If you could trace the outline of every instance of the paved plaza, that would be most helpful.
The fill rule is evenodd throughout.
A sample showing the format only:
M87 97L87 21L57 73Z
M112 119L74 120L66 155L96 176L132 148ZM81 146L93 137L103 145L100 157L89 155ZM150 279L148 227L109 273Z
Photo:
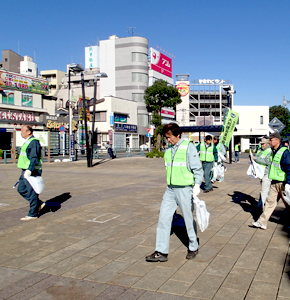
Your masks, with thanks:
M185 260L187 249L175 235L171 235L169 261L161 263L147 263L144 257L155 250L156 228L161 200L166 187L163 159L151 159L142 157L112 159L102 159L92 168L87 168L86 161L51 163L44 163L43 177L47 187L40 198L48 203L38 221L21 222L19 219L28 213L28 204L12 187L18 179L20 172L13 164L0 165L1 196L0 201L0 299L22 299L44 300L57 299L79 300L100 299L137 300L226 299L233 300L248 299L278 300L290 299L289 256L289 236L283 225L286 216L283 203L279 203L266 231L249 227L252 221L253 205L258 199L260 186L258 179L250 179L246 174L248 159L242 158L240 163L227 164L228 170L225 177L226 182L214 184L214 191L206 194L201 193L199 198L205 201L210 214L210 225L206 231L198 233L200 243L199 254L192 260Z

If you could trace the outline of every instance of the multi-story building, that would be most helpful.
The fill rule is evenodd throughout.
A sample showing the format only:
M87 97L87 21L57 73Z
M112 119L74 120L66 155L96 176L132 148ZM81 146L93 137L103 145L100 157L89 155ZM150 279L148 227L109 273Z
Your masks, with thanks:
M233 92L229 96L229 92L234 90L233 84L229 80L209 79L204 79L194 80L190 83L188 79L190 74L181 74L176 76L176 86L181 93L182 103L176 106L176 120L182 126L209 125L219 125L223 124L224 113L227 107L233 104Z
M10 150L13 142L12 133L15 129L20 130L21 126L25 124L29 124L36 130L43 130L45 127L41 117L45 114L54 114L55 104L52 100L45 98L45 96L48 92L48 84L45 80L30 76L23 75L19 73L10 72L0 68L0 148L6 150Z
M23 57L13 51L9 49L5 50L2 50L2 62L0 62L0 68L2 68L8 71L14 72L16 73L20 73L20 62L23 61Z
M62 81L66 74L67 73L59 70L44 70L40 72L41 77L48 81L49 85L49 96L55 96L56 92L61 89L62 85Z

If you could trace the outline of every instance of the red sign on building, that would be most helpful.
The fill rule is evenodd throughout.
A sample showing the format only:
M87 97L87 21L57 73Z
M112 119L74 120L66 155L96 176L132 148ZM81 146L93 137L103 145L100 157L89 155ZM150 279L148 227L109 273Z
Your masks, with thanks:
M172 78L172 59L156 50L152 48L150 48L151 54L151 69L156 71L169 77Z

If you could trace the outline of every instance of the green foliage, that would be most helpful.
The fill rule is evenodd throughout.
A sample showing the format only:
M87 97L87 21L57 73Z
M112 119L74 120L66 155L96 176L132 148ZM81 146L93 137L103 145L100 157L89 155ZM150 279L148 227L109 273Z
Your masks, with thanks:
M159 158L163 158L164 156L164 152L158 151L156 148L154 149L150 152L146 153L146 157L151 158L155 158L153 157Z
M290 122L289 120L290 116L290 112L287 108L280 105L278 105L270 107L269 112L269 121L270 121L275 117L277 117L285 126L285 127L281 133L280 133L282 137L285 137L287 132L288 134L290 131Z
M3 151L4 150L0 149L0 157L3 157Z
M249 149L245 149L245 153L249 153Z
M161 79L159 79L154 82L152 86L148 87L145 91L144 98L146 106L148 112L152 112L152 118L151 122L155 127L155 135L156 147L159 151L161 140L161 134L163 127L161 123L162 116L160 116L162 107L175 108L178 103L179 105L182 101L178 89L171 85L167 82Z

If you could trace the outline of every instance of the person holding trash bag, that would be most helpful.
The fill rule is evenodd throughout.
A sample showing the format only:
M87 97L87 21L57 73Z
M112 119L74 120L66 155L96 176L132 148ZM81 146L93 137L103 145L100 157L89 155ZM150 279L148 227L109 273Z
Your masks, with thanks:
M45 206L45 203L38 199L38 195L29 183L27 179L30 176L41 176L42 170L41 147L39 142L33 135L33 131L32 127L28 125L24 125L21 129L21 135L25 140L20 152L18 159L17 167L23 170L22 171L19 180L18 189L17 189L20 195L29 202L30 206L30 210L26 216L20 219L22 221L28 221L37 219L39 211Z
M150 255L146 256L146 261L151 262L163 262L168 260L169 247L169 243L172 221L175 210L179 206L183 215L189 240L188 251L186 257L188 260L194 258L198 253L198 245L196 228L196 224L193 215L193 195L196 196L200 193L200 186L203 176L203 171L196 147L190 142L181 138L181 130L179 126L173 122L164 126L163 133L167 140L173 146L165 152L164 157L166 171L167 187L162 200L157 227L155 252Z
M257 205L257 208L261 208L263 209L267 196L268 196L271 183L272 180L269 178L270 158L272 151L272 150L269 144L269 139L265 138L262 138L261 143L261 147L257 152L255 156L251 155L252 160L253 160L265 169L264 175L262 180L261 181L261 186L260 197L259 201Z
M270 144L272 151L270 158L269 177L272 181L270 187L269 195L266 200L264 207L264 211L256 222L254 220L252 223L253 227L260 228L265 230L267 227L267 223L269 219L274 211L277 205L277 196L281 197L287 209L289 210L289 205L283 200L282 193L285 190L288 194L290 191L290 152L287 148L282 146L281 141L281 135L277 132L273 132L275 133L270 134Z
M213 143L214 141L214 145L215 145L218 152L218 161L217 163L215 162L214 166L218 165L224 169L224 173L225 172L225 168L223 164L223 160L226 156L226 151L225 146L221 143L219 142L219 138L218 136L214 136ZM218 181L220 182L224 182L224 176L219 176ZM211 180L212 183L216 182L218 176L213 176L213 178ZM222 158L223 156L223 159Z

